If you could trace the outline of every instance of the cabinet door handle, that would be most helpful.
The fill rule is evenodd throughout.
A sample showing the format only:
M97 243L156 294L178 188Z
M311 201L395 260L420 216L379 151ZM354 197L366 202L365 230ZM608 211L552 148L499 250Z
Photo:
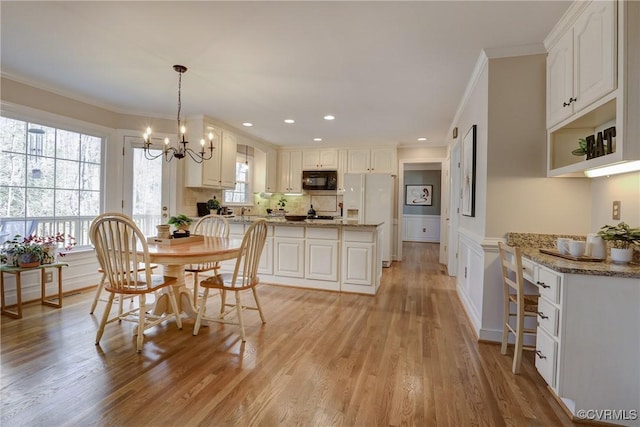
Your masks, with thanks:
M542 351L536 350L536 352L535 352L537 356L541 359L546 359L546 355L545 357L541 352Z
M574 97L570 98L569 102L572 103L577 101L577 98L572 98Z
M541 282L537 281L536 284L546 289L546 288L550 288L552 286L548 285L547 285L543 282Z
M543 319L548 319L549 317L544 315L544 313L542 312L537 312L538 315Z

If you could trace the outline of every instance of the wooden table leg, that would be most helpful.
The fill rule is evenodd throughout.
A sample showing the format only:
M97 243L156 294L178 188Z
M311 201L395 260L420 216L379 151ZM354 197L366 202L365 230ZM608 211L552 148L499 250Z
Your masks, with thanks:
M176 284L172 286L177 301L178 309L194 319L197 317L197 311L193 304L193 294L190 289L186 287L184 278L185 274L185 269L184 265L164 265L164 276L175 277L177 280ZM171 312L171 309L167 294L164 289L161 294L158 295L153 311L155 315Z
M58 303L56 303L46 300L47 296L46 295L46 282L45 284L46 276L46 268L41 268L41 304L58 308L62 308L62 266L57 267L58 273Z
M17 306L16 311L11 311L6 308L5 292L4 281L4 272L0 272L1 309L1 313L11 317L19 319L22 318L22 310L21 287L21 278L20 271L17 271L14 273L16 277L16 286Z

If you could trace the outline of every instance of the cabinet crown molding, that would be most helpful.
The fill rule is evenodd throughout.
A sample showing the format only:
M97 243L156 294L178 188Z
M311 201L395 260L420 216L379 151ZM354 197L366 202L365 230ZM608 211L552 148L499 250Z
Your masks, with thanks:
M558 42L558 41L572 25L573 26L580 14L584 11L591 1L574 1L553 28L544 40L544 45L547 51Z

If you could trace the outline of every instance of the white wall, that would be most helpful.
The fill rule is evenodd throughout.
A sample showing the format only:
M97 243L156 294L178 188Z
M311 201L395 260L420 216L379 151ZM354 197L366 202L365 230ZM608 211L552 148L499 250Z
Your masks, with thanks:
M640 172L636 172L606 177L602 177L591 179L591 222L590 231L595 232L601 227L606 224L616 224L621 221L626 223L633 227L640 227ZM621 201L620 220L616 220L612 219L612 205L613 201Z

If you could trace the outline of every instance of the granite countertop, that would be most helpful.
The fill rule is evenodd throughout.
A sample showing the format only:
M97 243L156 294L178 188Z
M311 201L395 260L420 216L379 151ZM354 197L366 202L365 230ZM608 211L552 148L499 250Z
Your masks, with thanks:
M262 219L266 220L270 224L276 225L297 226L331 227L356 227L360 228L375 227L382 225L382 223L359 223L355 220L339 219L306 219L302 221L288 221L282 216L264 216L256 215L254 216L236 216L232 218L228 218L228 223L240 223L249 224L255 221Z
M627 264L619 264L611 263L609 259L597 262L575 261L552 255L541 253L539 248L551 249L555 249L555 242L557 238L562 237L572 238L578 240L585 240L586 236L559 235L524 233L508 233L507 239L509 244L521 247L523 256L555 271L563 273L603 276L626 278L636 278L640 279L640 263L636 262L637 258L634 258L634 262Z

